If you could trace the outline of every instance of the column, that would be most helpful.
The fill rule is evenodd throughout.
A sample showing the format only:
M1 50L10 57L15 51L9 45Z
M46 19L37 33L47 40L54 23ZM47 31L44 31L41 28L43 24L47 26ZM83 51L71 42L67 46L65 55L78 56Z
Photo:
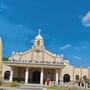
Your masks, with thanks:
M58 68L56 71L56 85L58 85Z
M43 84L43 68L41 68L41 72L40 79L40 84Z
M60 80L61 73L59 68L59 79L58 83L60 84L58 84L60 87L61 83L60 85L61 80L60 82L61 78Z
M26 66L25 78L25 82L27 85L28 81L28 72L29 68L27 67Z
M10 77L9 78L10 82L14 81L13 80L13 68L11 67Z

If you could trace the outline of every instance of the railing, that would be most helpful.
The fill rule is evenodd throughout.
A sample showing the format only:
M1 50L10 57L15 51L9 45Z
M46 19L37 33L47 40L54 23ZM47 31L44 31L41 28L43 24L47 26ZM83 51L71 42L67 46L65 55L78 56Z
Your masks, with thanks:
M64 65L64 61L57 62L53 62L48 60L49 61L43 61L35 60L31 61L33 60L12 60L8 61L2 61L5 63L14 64L12 63L19 64L43 64L56 65Z

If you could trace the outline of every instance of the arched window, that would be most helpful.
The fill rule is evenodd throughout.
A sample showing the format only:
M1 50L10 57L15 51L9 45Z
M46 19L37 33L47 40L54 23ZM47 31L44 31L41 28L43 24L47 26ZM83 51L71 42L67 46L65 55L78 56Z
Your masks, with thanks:
M76 81L79 80L79 75L76 75L75 78Z
M85 74L83 77L83 80L86 80L87 78L87 76Z
M40 45L40 40L38 40L37 43L37 45Z
M67 83L70 82L70 75L69 74L65 74L63 77L63 81L64 83L67 82Z

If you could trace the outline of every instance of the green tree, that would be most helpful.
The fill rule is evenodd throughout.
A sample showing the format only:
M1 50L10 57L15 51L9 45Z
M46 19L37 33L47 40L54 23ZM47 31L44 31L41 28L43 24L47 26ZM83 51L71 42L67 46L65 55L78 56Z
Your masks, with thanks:
M3 61L8 61L8 58L10 57L3 57Z

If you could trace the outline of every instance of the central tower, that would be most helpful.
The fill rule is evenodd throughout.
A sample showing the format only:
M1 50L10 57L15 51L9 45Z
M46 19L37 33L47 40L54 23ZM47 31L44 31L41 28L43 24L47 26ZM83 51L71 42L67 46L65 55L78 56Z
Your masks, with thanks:
M38 30L38 34L35 38L34 43L34 49L40 51L44 49L44 41L42 36L41 35L41 30L40 29Z

